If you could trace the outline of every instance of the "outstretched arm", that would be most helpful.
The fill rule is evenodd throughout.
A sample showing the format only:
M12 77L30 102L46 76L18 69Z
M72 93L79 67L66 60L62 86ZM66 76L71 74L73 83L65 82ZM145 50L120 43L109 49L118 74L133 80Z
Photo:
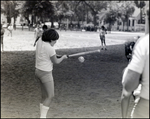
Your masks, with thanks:
M131 92L127 92L123 86L123 88L121 98L121 108L122 118L127 118L128 110L129 105L130 101L130 98L132 93Z
M129 69L125 69L123 76L122 82L123 88L121 98L121 104L122 116L123 118L127 118L127 114L130 100L131 95L133 91L137 88L139 84L140 74L134 71Z

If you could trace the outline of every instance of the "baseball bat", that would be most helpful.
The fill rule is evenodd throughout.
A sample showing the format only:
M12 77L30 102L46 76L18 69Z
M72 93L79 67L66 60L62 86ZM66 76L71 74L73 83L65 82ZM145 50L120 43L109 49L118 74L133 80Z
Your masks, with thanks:
M89 51L76 53L75 54L67 55L69 57L67 58L72 57L79 56L88 54L100 52L100 50L92 50L94 51Z

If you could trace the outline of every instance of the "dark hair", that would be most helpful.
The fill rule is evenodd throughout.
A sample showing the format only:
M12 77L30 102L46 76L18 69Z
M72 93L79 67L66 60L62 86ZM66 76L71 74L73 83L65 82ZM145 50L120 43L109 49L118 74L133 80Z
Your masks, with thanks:
M43 25L42 29L44 30L48 29L47 25Z
M103 26L100 27L104 30L106 28Z
M59 39L59 34L57 33L58 32L53 29L49 29L45 31L42 35L42 40L45 42L49 42L54 41Z

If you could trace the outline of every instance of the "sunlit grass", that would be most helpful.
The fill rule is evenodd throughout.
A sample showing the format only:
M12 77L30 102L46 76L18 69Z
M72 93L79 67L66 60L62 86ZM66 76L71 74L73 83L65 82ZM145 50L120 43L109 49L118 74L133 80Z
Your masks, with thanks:
M76 48L93 47L99 47L100 45L99 32L91 32L73 31L61 31L57 30L60 36L60 37L55 46L56 49L72 48ZM9 31L5 30L6 31L4 35L4 51L33 51L36 49L33 46L35 40L34 35L34 31L29 31L28 29L24 29L23 32L21 29L17 30L19 29L15 30L14 29L12 37L10 36L8 36L8 32ZM127 32L116 32L112 31L111 33L106 34L106 43L107 45L111 45L122 44L129 40L129 41L133 39L133 37L138 36L138 35L142 36L145 34L143 33L139 33L133 32L135 33Z

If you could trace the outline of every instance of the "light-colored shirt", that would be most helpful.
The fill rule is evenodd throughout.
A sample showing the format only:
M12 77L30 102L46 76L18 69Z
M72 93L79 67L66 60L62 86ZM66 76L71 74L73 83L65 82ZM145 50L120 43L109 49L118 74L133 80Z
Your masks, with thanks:
M51 57L57 54L56 53L56 52L54 48L52 47L50 43L42 41L41 38L40 38L37 43L36 48L36 62L35 67L40 70L45 71L52 71L53 69L53 64L50 58Z
M147 34L147 35L139 39L135 45L133 50L133 54L132 59L128 66L126 67L129 69L139 73L142 74L142 79L141 84L142 84L140 96L141 97L145 99L148 99L149 101L149 34Z
M101 29L99 35L104 36L105 36L106 32L106 31Z
M41 28L36 28L34 29L35 33L35 38L40 37L41 37L43 33L43 29Z

